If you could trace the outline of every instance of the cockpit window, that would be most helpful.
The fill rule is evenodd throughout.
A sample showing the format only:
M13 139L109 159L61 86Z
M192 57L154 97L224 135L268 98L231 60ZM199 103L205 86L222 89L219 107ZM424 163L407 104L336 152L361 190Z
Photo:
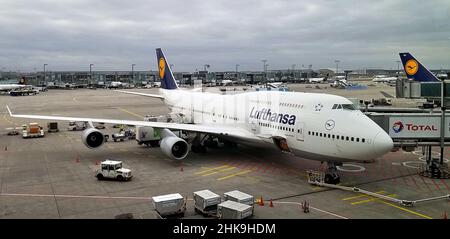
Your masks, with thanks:
M346 110L356 110L355 106L352 104L342 104L342 108Z
M336 109L337 108L337 104L334 104L332 108L332 109Z
M342 105L339 104L336 109L342 109Z

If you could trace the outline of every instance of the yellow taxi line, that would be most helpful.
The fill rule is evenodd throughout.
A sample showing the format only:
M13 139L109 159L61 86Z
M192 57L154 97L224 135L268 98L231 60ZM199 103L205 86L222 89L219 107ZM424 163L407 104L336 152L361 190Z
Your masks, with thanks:
M144 118L144 116L137 114L122 108L118 107L116 108L122 111L135 116L140 118Z
M217 167L213 168L212 168L202 171L195 173L196 174L201 174L215 170L222 168L229 167L228 165L224 165L222 166Z
M433 218L423 214L407 209L396 205L391 203L380 200L379 201L385 204L393 207L407 212L423 218L428 219L433 219Z
M221 172L223 172L235 169L237 167L228 167L230 168L220 169L222 170L217 170L217 171L201 175L203 176L207 176L215 174Z
M344 200L344 201L358 198L365 197L369 197L368 195L364 194L360 194L359 196L355 196L341 199ZM387 193L384 191L379 191L375 193L382 194Z
M369 197L369 199L355 202L352 202L351 205L355 205L369 202L373 201L378 200L377 198ZM395 194L391 194L386 196L393 197L398 196Z
M240 175L248 173L254 171L252 170L246 170L244 171L243 171L233 174L220 178L217 179L218 181L226 179Z

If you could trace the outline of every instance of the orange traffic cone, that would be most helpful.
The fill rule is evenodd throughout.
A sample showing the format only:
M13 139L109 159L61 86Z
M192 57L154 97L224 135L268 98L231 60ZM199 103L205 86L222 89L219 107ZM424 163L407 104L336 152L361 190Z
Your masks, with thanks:
M259 203L260 206L264 206L264 201L261 195Z
M444 215L443 219L447 219L447 212L444 212Z
M7 146L5 146L5 151L7 151Z
M181 166L180 171L183 172L184 171L183 164L184 163L180 163Z
M96 161L96 165L99 165L99 161Z
M270 199L270 203L269 207L274 207L272 200L273 199Z

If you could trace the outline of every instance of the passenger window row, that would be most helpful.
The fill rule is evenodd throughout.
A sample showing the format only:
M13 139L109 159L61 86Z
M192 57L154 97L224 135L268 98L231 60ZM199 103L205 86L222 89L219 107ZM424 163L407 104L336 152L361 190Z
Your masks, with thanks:
M316 136L320 137L327 138L335 140L340 140L356 142L360 142L365 143L367 139L363 138L355 137L339 135L324 133L309 131L308 130L308 135Z
M263 127L272 128L276 129L290 132L294 132L295 131L294 128L283 126L277 125L273 125L269 123L260 123L262 122L258 123L259 125L259 126Z
M295 108L303 108L303 105L299 104L287 103L280 103L280 106L292 107Z

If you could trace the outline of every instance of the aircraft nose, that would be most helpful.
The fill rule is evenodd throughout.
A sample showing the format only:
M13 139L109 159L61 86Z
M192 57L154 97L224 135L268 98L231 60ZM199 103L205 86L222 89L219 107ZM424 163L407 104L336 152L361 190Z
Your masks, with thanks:
M381 156L387 153L392 150L393 146L393 141L391 137L385 132L383 131L381 131L374 137L373 142L373 146L374 152L377 156Z

